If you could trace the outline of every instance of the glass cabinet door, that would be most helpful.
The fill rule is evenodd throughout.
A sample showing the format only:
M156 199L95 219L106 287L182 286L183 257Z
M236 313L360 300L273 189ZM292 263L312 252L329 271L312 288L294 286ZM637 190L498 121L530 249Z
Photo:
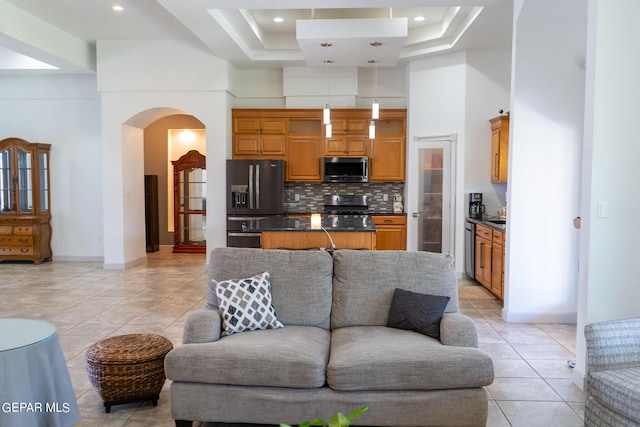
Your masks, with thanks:
M17 152L18 168L18 204L20 212L31 212L33 209L33 195L32 168L31 152L22 150L18 148Z
M49 211L49 184L48 180L49 174L49 170L48 153L39 153L39 174L40 196L40 205L39 209L42 211Z
M179 223L180 244L199 245L205 245L206 236L206 170L198 168L188 168L178 172L179 180L178 185Z
M13 193L12 172L12 150L10 148L0 152L0 212L8 212L13 210L13 201L14 197Z

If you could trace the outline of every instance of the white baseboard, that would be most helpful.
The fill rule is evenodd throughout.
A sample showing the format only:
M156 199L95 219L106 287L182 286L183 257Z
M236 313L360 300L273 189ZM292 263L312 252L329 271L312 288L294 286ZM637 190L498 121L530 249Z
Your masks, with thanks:
M581 390L585 390L585 373L580 370L576 368L573 368L573 372L572 377L573 381Z
M123 264L106 264L108 263L103 264L103 269L108 270L124 270L147 262L147 257L146 255L144 256L139 258L135 260L133 260Z
M502 309L502 317L504 321L515 323L564 323L573 324L577 323L577 312L563 313L526 313L509 311L505 308Z
M104 256L52 256L52 260L56 262L104 262Z

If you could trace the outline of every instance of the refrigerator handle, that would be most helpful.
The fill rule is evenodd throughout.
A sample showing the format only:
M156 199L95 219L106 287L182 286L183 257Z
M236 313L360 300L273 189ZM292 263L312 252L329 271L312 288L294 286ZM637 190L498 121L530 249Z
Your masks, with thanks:
M260 210L260 165L258 164L259 165L255 165L255 170L256 180L255 197L256 209Z
M249 209L254 209L254 204L253 206L254 200L254 182L253 165L250 164L249 167Z

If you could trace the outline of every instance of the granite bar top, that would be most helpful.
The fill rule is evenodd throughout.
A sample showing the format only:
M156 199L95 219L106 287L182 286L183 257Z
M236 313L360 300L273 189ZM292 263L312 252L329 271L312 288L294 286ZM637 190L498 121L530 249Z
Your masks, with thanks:
M323 228L328 231L343 232L376 232L375 226L369 215L322 215L322 219L321 223ZM259 221L251 222L245 231L249 232L282 231L318 231L323 232L322 228L312 228L311 223L311 218L303 217L305 218L282 217L278 216Z

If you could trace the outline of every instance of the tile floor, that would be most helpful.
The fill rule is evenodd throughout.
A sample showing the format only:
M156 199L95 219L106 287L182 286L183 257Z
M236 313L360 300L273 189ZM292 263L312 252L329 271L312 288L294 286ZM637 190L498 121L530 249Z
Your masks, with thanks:
M104 337L129 333L156 333L168 337L176 346L181 342L182 326L187 315L203 306L206 286L205 255L177 254L161 251L149 254L147 264L124 270L103 270L101 263L52 262L37 266L19 263L0 263L0 317L20 317L40 319L54 323L57 327L83 420L82 427L168 427L174 425L170 412L168 382L164 386L157 408L148 403L115 406L110 414L106 414L99 395L94 391L86 376L84 353L91 344ZM475 320L479 337L479 347L492 356L495 368L495 381L487 389L490 401L488 427L509 426L552 426L566 427L583 425L584 393L572 382L567 360L575 358L575 325L553 324L510 324L501 320L501 306L486 290L463 279L460 283L461 311Z

